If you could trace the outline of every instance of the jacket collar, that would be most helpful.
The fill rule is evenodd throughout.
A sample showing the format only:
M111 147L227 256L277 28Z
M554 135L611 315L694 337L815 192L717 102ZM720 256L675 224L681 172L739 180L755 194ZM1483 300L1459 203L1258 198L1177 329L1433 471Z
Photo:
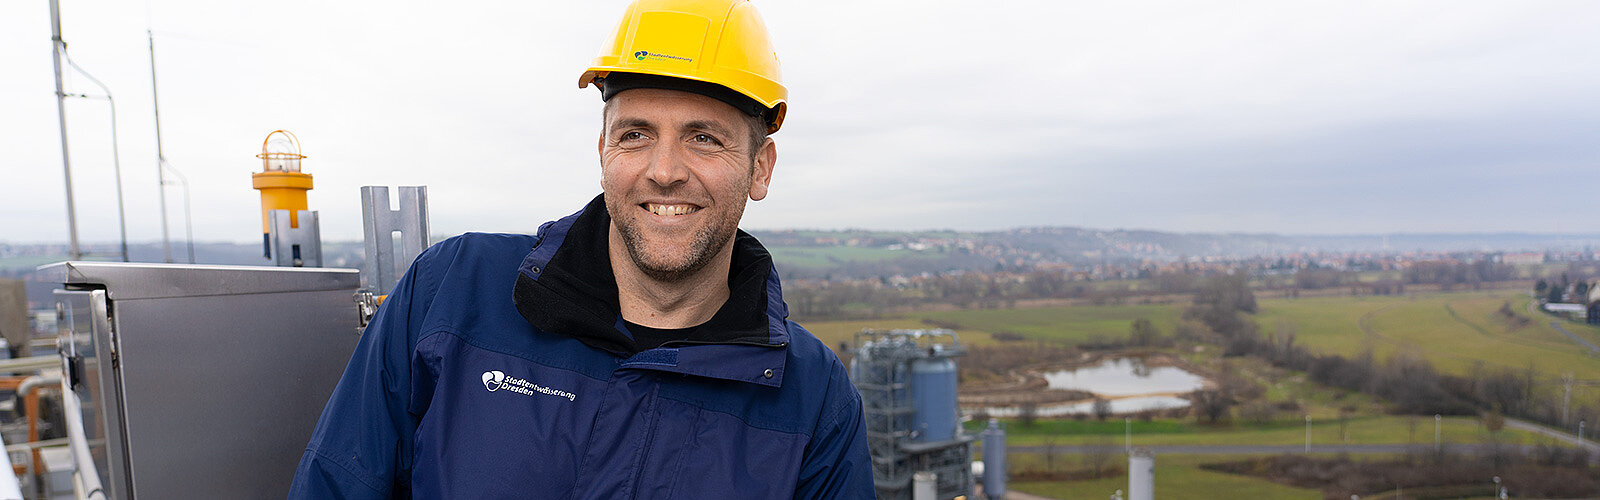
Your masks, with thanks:
M740 230L735 237L729 280L730 297L690 342L639 352L622 321L615 278L612 272L608 252L609 217L601 195L575 214L541 226L535 245L520 265L513 295L518 311L533 326L548 333L571 336L592 347L619 356L621 365L780 386L787 342L787 308L782 300L781 288L768 251L752 236Z

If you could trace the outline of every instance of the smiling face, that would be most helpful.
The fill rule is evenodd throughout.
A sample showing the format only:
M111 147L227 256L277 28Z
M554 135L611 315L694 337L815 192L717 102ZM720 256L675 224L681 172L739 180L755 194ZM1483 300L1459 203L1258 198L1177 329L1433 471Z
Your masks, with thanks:
M602 172L601 184L615 235L620 237L634 266L655 281L678 282L702 270L720 254L730 251L729 243L736 231L747 201L764 199L777 154L770 138L751 145L747 116L721 101L693 93L659 89L635 89L621 92L606 102L605 125L599 144Z

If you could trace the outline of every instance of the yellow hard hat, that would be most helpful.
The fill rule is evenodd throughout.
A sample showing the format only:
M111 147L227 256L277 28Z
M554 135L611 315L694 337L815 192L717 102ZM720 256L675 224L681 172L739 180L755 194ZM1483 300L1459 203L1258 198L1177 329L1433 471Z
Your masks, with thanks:
M770 134L781 128L786 112L787 89L781 83L780 67L766 28L754 6L746 0L636 0L629 7L602 53L580 77L579 88L595 83L605 99L627 88L670 88L708 95L765 120Z

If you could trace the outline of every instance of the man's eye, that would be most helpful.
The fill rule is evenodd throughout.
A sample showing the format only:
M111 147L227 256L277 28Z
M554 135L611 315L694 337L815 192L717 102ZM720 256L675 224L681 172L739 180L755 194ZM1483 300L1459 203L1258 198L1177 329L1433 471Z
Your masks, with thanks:
M697 134L691 138L693 141L698 143L715 144L721 144L718 140L706 134Z
M642 139L643 135L639 132L635 131L625 132L621 137L620 140L625 141L629 141Z

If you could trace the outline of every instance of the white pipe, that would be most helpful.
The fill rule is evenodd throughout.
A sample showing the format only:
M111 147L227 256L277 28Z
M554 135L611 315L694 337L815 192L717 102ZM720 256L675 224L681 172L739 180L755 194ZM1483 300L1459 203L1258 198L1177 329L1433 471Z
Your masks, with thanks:
M104 499L106 498L93 457L88 447L86 434L83 426L81 409L76 394L63 380L61 384L63 392L63 408L70 446L76 467L74 475L74 486L79 499Z

